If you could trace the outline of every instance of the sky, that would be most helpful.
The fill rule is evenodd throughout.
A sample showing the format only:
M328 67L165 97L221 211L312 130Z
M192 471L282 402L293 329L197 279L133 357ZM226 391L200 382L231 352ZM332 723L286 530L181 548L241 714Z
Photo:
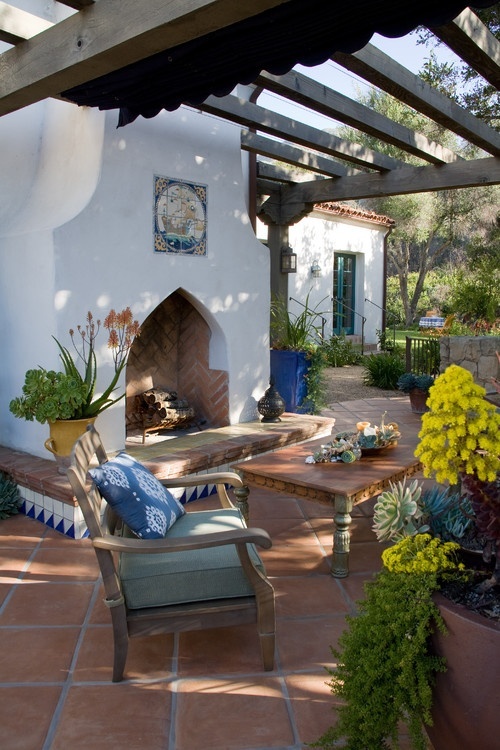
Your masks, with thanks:
M425 58L429 57L430 49L424 45L417 45L417 34L412 34L397 38L388 38L375 34L370 42L415 74L421 69ZM311 68L298 65L295 69L306 75L351 98L356 98L356 88L368 89L367 83L331 60L321 65ZM266 92L258 98L258 105L286 115L291 118L320 129L335 127L335 123L330 119L316 114L297 104L282 100L276 95ZM444 45L440 45L436 50L439 61L446 61L457 60L456 56Z

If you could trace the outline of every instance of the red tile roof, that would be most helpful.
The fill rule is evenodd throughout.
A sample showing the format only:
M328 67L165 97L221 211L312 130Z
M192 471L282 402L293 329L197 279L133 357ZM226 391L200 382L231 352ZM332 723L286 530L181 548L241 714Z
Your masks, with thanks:
M345 204L330 202L315 203L314 210L336 215L349 217L386 226L394 226L396 221L386 216L380 215L372 211L366 210L359 207L354 207Z

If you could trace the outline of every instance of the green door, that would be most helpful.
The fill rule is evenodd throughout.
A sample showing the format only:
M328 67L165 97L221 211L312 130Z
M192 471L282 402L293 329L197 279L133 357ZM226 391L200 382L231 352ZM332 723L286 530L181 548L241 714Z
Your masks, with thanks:
M354 294L355 286L355 256L349 254L335 253L334 258L333 296L334 300L333 305L333 332L338 335L342 333L349 334L354 334L354 318L355 298Z

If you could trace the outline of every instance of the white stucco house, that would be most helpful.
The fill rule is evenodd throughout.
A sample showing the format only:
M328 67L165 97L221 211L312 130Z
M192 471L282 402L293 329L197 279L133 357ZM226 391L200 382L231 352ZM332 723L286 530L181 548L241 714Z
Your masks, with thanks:
M355 341L370 345L377 343L377 331L382 328L383 312L385 307L386 241L394 222L389 218L354 206L335 203L316 204L311 213L289 228L289 246L297 255L297 271L288 275L289 310L298 315L306 298L309 307L321 313L324 337L343 334Z
M257 419L256 405L269 383L269 315L272 268L269 251L253 229L250 217L248 156L241 151L239 127L184 107L148 120L140 118L123 129L116 129L116 115L49 99L0 118L0 348L3 357L0 372L0 444L44 457L48 426L17 419L9 412L9 401L20 393L26 370L40 365L49 369L61 369L53 336L69 347L68 330L84 322L87 311L102 319L112 307L117 311L129 306L148 335L140 338L140 349L133 350L120 386L128 396L99 417L99 430L110 451L123 447L134 396L161 381L190 399L211 427ZM384 241L390 226L386 219L339 206L318 206L312 215L289 227L289 243L298 255L297 273L287 275L288 296L300 301L311 291L310 304L332 298L341 278L354 310L351 333L361 335L361 318L365 316L364 341L373 342L382 319L384 276ZM104 335L98 352L100 367L98 386L108 384L113 370ZM339 329L338 319L330 313L325 334ZM315 260L321 268L321 276L312 276L311 268Z

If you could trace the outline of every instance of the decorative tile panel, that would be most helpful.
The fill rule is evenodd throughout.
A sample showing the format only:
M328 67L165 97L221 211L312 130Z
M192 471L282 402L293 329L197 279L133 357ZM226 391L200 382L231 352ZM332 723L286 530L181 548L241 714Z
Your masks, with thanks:
M154 251L173 254L207 256L207 186L162 176L154 176Z

